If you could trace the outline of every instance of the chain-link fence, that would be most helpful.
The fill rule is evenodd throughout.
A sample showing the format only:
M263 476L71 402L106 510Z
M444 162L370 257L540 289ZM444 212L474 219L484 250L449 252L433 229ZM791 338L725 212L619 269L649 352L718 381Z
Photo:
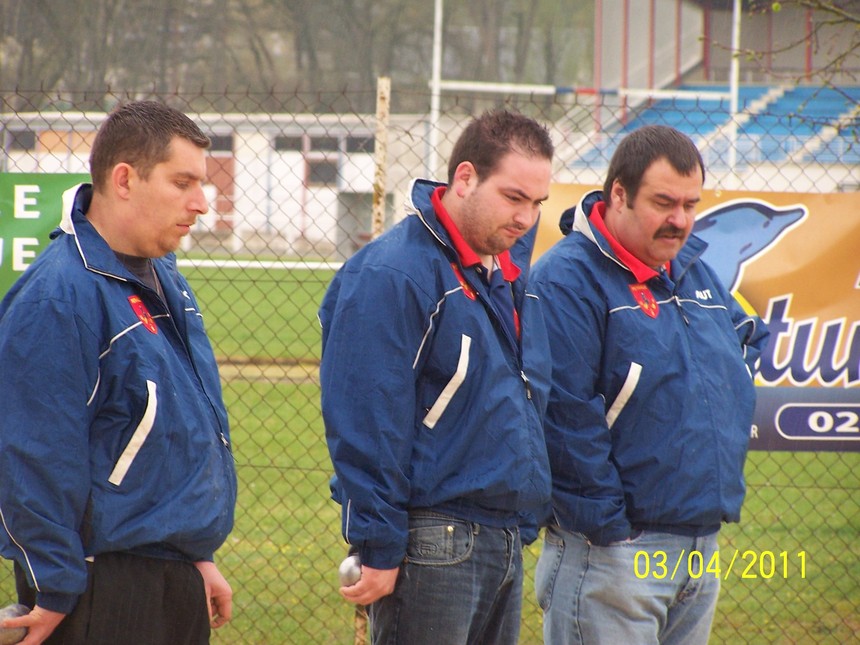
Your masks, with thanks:
M824 193L859 190L860 145L857 140L859 88L742 87L737 112L731 113L728 88L686 88L673 99L604 93L501 97L474 93L445 94L438 123L423 115L389 114L381 138L376 115L351 112L350 105L367 105L373 98L357 93L265 95L238 93L157 96L193 116L214 141L208 157L210 207L179 252L183 268L195 288L219 362L230 418L240 486L235 530L216 558L235 591L235 619L212 637L215 643L352 643L355 635L355 611L338 596L336 567L345 554L338 507L329 499L330 467L319 406L320 337L316 311L335 269L374 235L374 207L385 229L403 216L401 206L411 176L443 176L448 151L471 114L502 104L532 115L549 126L557 146L554 182L599 186L618 137L640 123L670 123L695 137L708 166L708 189ZM746 466L748 493L741 524L725 527L720 541L725 559L737 553L736 570L724 578L712 643L848 643L860 633L860 457L858 452L751 452ZM77 111L76 104L93 105L92 93L53 95L3 91L0 171L8 173L85 173L91 139L105 113ZM521 643L541 643L541 615L533 596L533 570L541 546L538 541L524 554L527 574ZM4 562L0 577L0 602L12 600L11 566ZM129 97L107 92L104 107ZM432 128L438 128L438 150L429 150Z

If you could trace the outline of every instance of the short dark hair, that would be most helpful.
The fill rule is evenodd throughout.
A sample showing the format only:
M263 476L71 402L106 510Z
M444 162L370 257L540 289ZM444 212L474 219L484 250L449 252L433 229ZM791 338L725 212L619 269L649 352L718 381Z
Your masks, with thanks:
M174 137L180 137L203 149L209 148L210 140L190 118L180 111L156 101L146 100L125 103L114 109L99 129L93 144L90 156L90 172L95 190L99 191L106 186L112 169L119 163L129 163L145 180L156 164L168 160L170 153L170 143Z
M456 168L464 161L471 162L477 173L479 182L491 175L495 170L502 157L515 150L529 156L545 158L551 160L554 153L553 143L546 127L527 116L505 110L495 110L486 112L468 124L454 145L448 166L448 183L452 184Z
M604 201L609 201L613 183L617 180L626 189L629 206L634 201L640 187L642 178L649 167L658 159L665 158L674 169L682 175L692 175L698 167L701 171L703 184L705 177L704 163L700 153L690 138L673 127L661 125L649 125L636 129L625 137L620 143L612 156L603 189Z

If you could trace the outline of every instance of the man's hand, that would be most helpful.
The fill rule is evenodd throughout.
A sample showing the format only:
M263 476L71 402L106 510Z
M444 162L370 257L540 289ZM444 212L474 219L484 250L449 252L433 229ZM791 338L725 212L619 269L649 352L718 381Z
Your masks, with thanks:
M201 561L194 564L203 577L207 604L211 626L216 629L227 623L232 618L232 590L229 584L212 561Z
M340 594L348 601L355 604L368 605L393 592L399 571L399 568L385 570L375 569L362 564L361 571L361 578L355 585L339 588Z
M39 645L50 636L67 614L47 610L37 605L31 612L23 616L4 620L0 626L7 628L28 628L27 636L18 645Z

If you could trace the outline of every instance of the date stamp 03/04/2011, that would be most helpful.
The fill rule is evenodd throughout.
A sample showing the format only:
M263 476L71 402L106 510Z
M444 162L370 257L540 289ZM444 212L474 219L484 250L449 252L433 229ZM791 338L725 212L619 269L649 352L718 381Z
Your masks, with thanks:
M735 549L729 552L716 551L706 558L702 552L695 550L688 551L682 550L676 557L672 557L664 551L637 551L634 557L634 573L637 579L651 578L672 580L680 576L696 579L706 575L727 580L733 575L745 580L799 577L805 580L807 571L807 553L802 550L796 552L746 549L748 550Z

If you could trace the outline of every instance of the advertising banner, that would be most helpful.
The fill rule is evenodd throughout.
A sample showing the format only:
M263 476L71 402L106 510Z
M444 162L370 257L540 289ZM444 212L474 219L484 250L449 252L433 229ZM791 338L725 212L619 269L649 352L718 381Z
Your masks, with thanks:
M59 225L62 214L62 193L72 186L89 180L89 174L52 174L0 173L0 296L4 295L25 269L48 243L50 233Z
M860 451L860 193L813 194L712 191L704 191L693 232L710 244L703 257L716 271L742 305L760 315L768 325L772 335L761 359L760 372L756 380L758 400L751 436L751 450ZM542 210L536 257L562 236L557 225L561 212L577 203L583 194L600 187L554 184Z

